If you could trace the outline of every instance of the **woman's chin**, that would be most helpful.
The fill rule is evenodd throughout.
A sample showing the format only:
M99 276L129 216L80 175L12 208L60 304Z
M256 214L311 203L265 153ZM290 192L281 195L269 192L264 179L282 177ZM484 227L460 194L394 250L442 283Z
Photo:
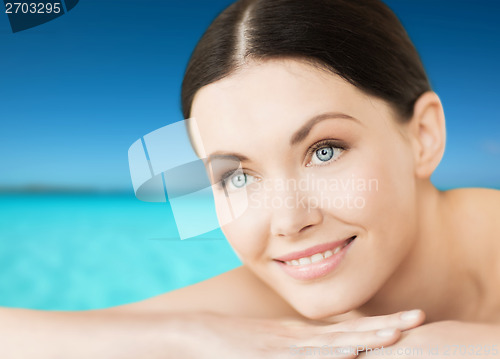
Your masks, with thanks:
M348 313L354 310L359 306L354 297L345 298L340 300L336 300L328 301L324 299L328 296L324 294L322 300L318 300L291 298L288 301L295 310L304 317L311 320L327 321L333 317Z
M304 306L300 308L294 307L296 311L304 317L311 320L328 322L333 320L333 318L343 314L345 314L351 311L356 308L347 307L345 308L335 308L335 311L331 308L323 310L316 308Z

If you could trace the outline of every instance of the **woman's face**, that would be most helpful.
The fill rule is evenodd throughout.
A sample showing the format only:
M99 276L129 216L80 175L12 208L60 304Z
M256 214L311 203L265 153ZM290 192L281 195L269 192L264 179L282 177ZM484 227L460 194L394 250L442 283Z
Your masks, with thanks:
M191 114L196 120L202 144L195 142L195 148L202 146L206 155L218 154L214 161L224 161L222 155L240 156L242 169L231 174L218 186L214 186L214 197L222 230L243 263L302 314L310 318L318 319L350 311L368 301L395 272L411 248L416 230L416 184L412 149L406 135L406 125L398 124L389 106L383 101L365 94L339 77L295 60L270 60L250 64L236 73L200 89L194 99ZM227 200L231 203L235 218L228 220Z

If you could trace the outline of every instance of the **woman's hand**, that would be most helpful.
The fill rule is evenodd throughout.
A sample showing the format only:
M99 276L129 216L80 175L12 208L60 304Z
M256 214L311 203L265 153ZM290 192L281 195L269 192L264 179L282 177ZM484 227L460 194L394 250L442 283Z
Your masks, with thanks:
M474 357L491 358L500 358L500 325L496 324L471 323L451 320L430 323L415 328L402 333L400 340L392 345L384 347L378 354L379 358L381 353L385 356L390 356L407 359L418 358L436 358L440 357L453 358L470 358ZM367 359L372 353L366 352L359 356ZM373 357L377 356L373 353Z
M277 320L238 318L206 313L200 313L182 314L179 318L184 321L178 323L178 331L188 333L199 345L193 352L193 347L186 348L184 354L196 352L197 357L208 358L239 358L243 359L266 358L289 358L319 355L323 357L354 358L368 348L372 349L394 345L401 337L401 332L418 326L424 322L424 312L418 311L400 312L390 315L371 317L364 317L333 324L323 324L315 321L287 320ZM182 358L191 357L183 354L182 345L178 345L176 355ZM185 345L193 345L194 341L189 339Z

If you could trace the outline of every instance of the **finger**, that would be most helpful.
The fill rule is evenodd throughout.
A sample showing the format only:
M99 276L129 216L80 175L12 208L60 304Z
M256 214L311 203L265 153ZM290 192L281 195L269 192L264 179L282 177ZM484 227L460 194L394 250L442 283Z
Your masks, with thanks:
M397 328L385 328L381 329L358 332L351 331L345 332L336 332L313 336L299 340L296 345L300 347L312 347L355 348L356 355L366 350L370 350L391 345L397 342L401 336L401 331ZM341 350L340 348L337 352Z
M351 331L355 332L381 329L386 328L397 328L403 331L416 327L423 323L425 319L425 313L421 310L418 309L409 311L399 312L389 315L366 317L358 318L349 320L334 324L322 326L317 326L315 331L318 333L337 332L344 332Z

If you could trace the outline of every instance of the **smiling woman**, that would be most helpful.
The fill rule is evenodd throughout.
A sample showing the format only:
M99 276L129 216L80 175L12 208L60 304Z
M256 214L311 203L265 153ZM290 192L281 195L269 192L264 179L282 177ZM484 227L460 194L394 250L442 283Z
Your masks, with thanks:
M346 313L357 316L382 315L413 308L423 309L430 324L449 320L500 323L499 291L491 286L491 282L499 283L498 254L499 244L493 240L500 231L493 218L499 210L500 194L493 190L470 189L439 191L430 183L430 177L442 158L445 145L445 122L441 100L432 90L418 55L401 24L391 11L379 1L239 1L228 8L211 24L194 51L183 81L182 101L184 117L195 119L198 132L192 146L209 158L213 152L230 154L239 158L241 168L220 179L226 191L214 192L218 214L222 213L228 194L244 190L249 200L248 206L238 218L220 227L248 270L305 318L334 321L334 317ZM376 187L333 188L317 185L335 181L345 182L351 178L378 183ZM441 344L462 339L462 328L457 323L442 340ZM414 338L428 330L423 326L404 334ZM306 183L301 189L290 185L290 181ZM474 344L485 338L479 329ZM488 237L478 246L472 239ZM287 186L276 186L286 178ZM479 217L475 208L484 208Z
M500 355L500 261L499 224L494 220L500 210L500 192L486 189L437 190L429 179L443 156L446 141L445 120L441 100L432 90L416 50L395 15L379 0L245 0L234 3L215 19L199 42L188 65L182 87L182 106L194 150L206 163L213 190L216 212L224 234L244 266L209 280L141 302L89 313L104 328L111 331L121 320L141 328L142 333L120 331L128 353L148 352L150 357L193 357L279 358L312 352L313 348L327 348L322 354L346 357L364 356L375 348L396 349L437 345L438 354L449 356ZM147 339L135 348L128 334ZM450 347L467 344L466 353L450 352ZM218 165L229 158L232 168L221 172ZM83 317L73 315L86 328L92 327Z
M247 63L248 68L201 88L195 97L191 112L196 121L204 151L208 154L217 151L242 153L247 159L240 162L243 169L222 180L230 196L244 188L250 201L248 207L237 219L221 227L226 237L247 267L302 315L314 319L321 319L355 310L366 315L382 314L415 307L425 309L429 321L468 317L478 294L473 282L463 279L461 268L466 258L450 256L451 264L441 258L443 252L453 253L448 248L471 253L466 238L460 235L448 236L454 229L442 227L458 208L449 207L448 202L456 194L439 192L430 184L429 177L441 158L444 147L444 119L438 96L428 91L416 101L414 114L410 122L398 123L388 102L369 95L334 74L327 74L306 63L292 59L274 59L259 63ZM346 181L352 178L377 182L375 187L336 188L324 191L319 182ZM417 297L406 286L419 276L446 272L426 283L427 301ZM222 208L226 194L221 191L214 193L217 208ZM300 189L290 187L290 180L306 182ZM287 186L279 188L276 183L287 178ZM360 205L348 206L348 198ZM337 116L314 115L334 112ZM452 299L457 307L449 306ZM313 115L313 123L307 121Z
M499 292L490 282L499 283L498 244L494 239L500 231L493 218L499 210L500 194L493 190L469 189L438 191L429 180L442 157L446 139L444 114L440 99L432 90L418 55L401 24L389 9L379 1L239 1L228 8L211 24L194 51L183 81L182 100L184 117L196 122L196 134L191 143L201 158L224 155L239 159L240 167L222 177L211 174L224 190L213 190L222 230L245 266L234 272L234 283L227 279L227 289L248 287L235 273L255 276L303 317L330 322L339 321L339 315L355 318L392 313L419 307L425 312L427 324L404 333L403 337L422 344L445 327L440 344L459 344L470 329L465 322L486 322L500 324ZM499 327L477 328L469 343L487 343L498 346ZM236 219L229 221L225 209L243 191L248 202ZM376 186L324 186L335 181L344 183L352 178L363 183L375 182ZM247 308L259 296L260 290L250 290L243 306ZM486 238L478 247L476 238ZM259 302L258 306L272 306Z

